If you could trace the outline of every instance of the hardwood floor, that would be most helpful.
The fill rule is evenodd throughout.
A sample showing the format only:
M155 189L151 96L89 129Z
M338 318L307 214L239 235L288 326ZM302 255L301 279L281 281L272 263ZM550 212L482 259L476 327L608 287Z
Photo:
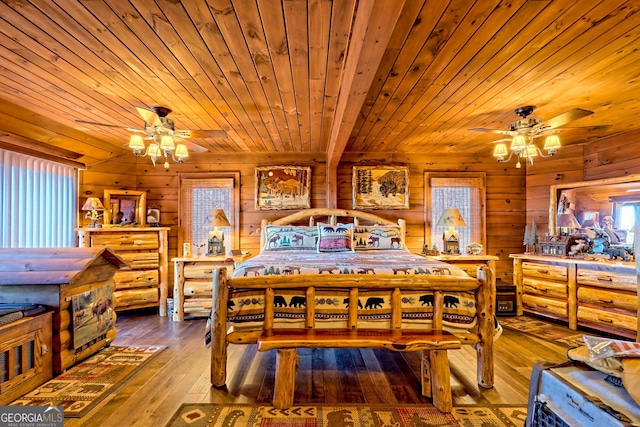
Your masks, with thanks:
M223 389L212 388L209 381L209 349L203 343L205 324L204 319L190 319L178 323L154 314L139 313L119 315L116 325L118 332L114 345L163 345L167 348L97 408L81 419L65 419L65 427L88 426L132 427L164 426L182 403L208 402L225 403L259 402L268 404L272 396L275 368L275 352L256 352L255 345L230 345L227 387ZM417 353L403 353L367 349L361 350L305 349L300 352L300 368L296 381L295 402L316 403L430 403L430 399L421 396L418 381L419 359ZM475 351L467 346L449 352L452 375L451 380L454 404L526 404L531 366L538 361L560 362L566 358L566 348L506 329L495 343L495 386L491 389L480 389L476 383Z

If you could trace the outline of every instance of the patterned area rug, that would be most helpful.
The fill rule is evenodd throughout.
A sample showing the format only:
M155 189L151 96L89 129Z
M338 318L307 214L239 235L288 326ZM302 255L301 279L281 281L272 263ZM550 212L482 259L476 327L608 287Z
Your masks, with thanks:
M522 316L500 318L499 321L503 327L525 333L547 341L552 341L569 348L577 347L582 345L582 339L584 335L595 335L591 333L570 330L568 327L529 316L524 315Z
M268 406L241 404L220 405L212 404L183 404L166 427L229 427L233 426L254 427L375 427L389 426L402 427L427 426L484 426L488 427L523 426L526 416L526 405L498 405L489 407L471 406L454 407L452 414L444 414L431 405L385 405L295 406L285 410L278 410Z
M111 346L104 349L82 362L11 403L14 406L64 406L64 418L81 417L91 410L106 397L113 392L156 355L166 348L161 346L145 346L125 347Z

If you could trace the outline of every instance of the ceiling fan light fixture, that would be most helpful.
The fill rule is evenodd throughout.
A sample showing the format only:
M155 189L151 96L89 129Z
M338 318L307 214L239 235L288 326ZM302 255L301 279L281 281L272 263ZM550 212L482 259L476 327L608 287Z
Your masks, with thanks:
M508 151L506 145L502 143L496 145L494 149L493 156L496 157L499 162L502 162L508 154Z
M175 144L172 136L168 135L162 135L160 142L160 149L165 152L170 152L174 150L175 150Z
M134 155L140 155L145 149L146 148L142 136L133 134L135 135L131 135L129 143L129 148L133 149Z
M178 144L176 147L174 155L177 160L179 163L183 163L185 158L187 158L189 155L187 148L185 144Z
M558 136L556 135L550 135L546 137L545 144L544 143L543 149L547 150L548 154L550 155L554 155L561 146L560 140Z
M517 152L521 152L527 146L527 142L524 136L522 135L515 135L512 140L510 147L511 150Z

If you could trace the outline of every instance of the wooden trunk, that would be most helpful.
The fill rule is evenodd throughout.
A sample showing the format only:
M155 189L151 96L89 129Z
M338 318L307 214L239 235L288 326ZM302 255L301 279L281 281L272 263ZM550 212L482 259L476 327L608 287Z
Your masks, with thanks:
M42 305L53 311L53 330L52 345L53 369L55 374L59 374L79 361L93 354L111 342L116 337L115 320L115 313L110 309L112 296L108 295L109 303L105 302L105 311L101 313L93 312L93 308L89 308L84 312L75 311L72 302L74 297L92 291L100 290L107 293L109 289L114 289L113 276L118 269L126 265L122 259L108 249L58 248L56 249L0 249L0 278L0 303L26 304L37 304ZM74 329L74 319L77 315L79 322L95 322L102 321L102 315L111 317L111 326L102 334L81 345L74 346L74 334L78 334L79 328Z

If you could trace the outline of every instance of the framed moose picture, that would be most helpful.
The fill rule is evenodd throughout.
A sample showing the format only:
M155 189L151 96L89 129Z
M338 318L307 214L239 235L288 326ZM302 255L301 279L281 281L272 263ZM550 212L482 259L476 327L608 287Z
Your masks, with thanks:
M256 167L255 188L255 209L260 210L303 209L310 208L310 183L311 167L283 166L269 166L267 167Z
M400 166L354 166L353 171L353 180L352 184L353 192L353 209L409 209L409 172L408 167Z

